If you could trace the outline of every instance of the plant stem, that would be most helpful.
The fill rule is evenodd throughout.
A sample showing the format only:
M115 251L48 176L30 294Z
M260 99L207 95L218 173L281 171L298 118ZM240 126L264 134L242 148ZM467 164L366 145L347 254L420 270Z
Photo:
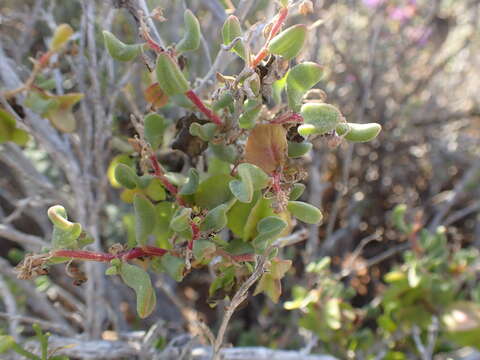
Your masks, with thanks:
M201 99L197 96L193 90L188 90L185 94L196 107L214 123L219 126L222 126L222 121L214 112L207 108Z
M99 252L80 250L57 250L52 252L51 255L54 257L62 257L92 261L103 262L109 262L114 259L120 259L126 261L142 257L149 256L156 256L160 257L167 253L168 250L161 248L150 246L145 246L143 247L138 247L116 254L105 253Z
M273 37L278 33L286 18L288 14L288 8L283 6L280 10L276 21L272 27L266 42L260 51L251 62L251 67L254 68L268 55L268 46Z
M188 245L188 249L191 250L193 249L193 245L194 241L198 240L200 236L200 229L196 223L192 221L191 221L190 225L192 230L192 238L189 242Z
M303 118L300 114L288 112L288 113L282 115L270 121L270 124L283 124L291 122L296 123L303 123L304 119Z

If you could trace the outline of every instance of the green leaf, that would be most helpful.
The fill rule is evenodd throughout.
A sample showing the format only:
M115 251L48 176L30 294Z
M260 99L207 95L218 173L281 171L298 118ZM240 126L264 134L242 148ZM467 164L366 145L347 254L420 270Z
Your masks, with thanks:
M119 266L120 274L126 285L130 287L135 291L137 299L137 312L140 318L146 318L153 312L156 302L156 295L149 276L144 270L139 267L124 262Z
M13 348L16 343L15 340L12 336L4 335L0 335L0 354L6 353L7 352L11 349Z
M288 157L293 158L297 158L303 156L309 152L312 148L312 143L306 141L301 143L295 142L288 142Z
M223 269L211 284L209 290L209 296L212 297L219 291L217 290L223 289L226 293L232 288L235 282L235 266L230 266Z
M147 186L145 190L145 193L151 200L156 201L161 201L166 199L166 193L164 188L161 182L158 178L153 178Z
M133 189L137 187L138 179L138 177L135 172L130 166L120 163L115 167L114 174L116 181L121 185L129 189Z
M170 124L164 117L156 113L152 113L147 115L144 119L144 130L145 140L151 145L152 149L156 150L163 142L164 134L166 130Z
M304 184L300 183L295 183L292 188L289 195L289 199L290 201L294 201L300 198L304 191L306 187Z
M263 105L261 101L254 100L250 100L250 99L245 102L244 111L239 118L239 127L243 129L250 129L254 127L259 116L261 112L262 106Z
M116 266L111 266L107 268L105 272L105 275L109 276L118 275L118 270Z
M221 204L226 203L233 197L229 188L229 182L234 179L228 174L218 174L210 177L201 182L194 196L195 204L203 208L212 209Z
M11 135L11 139L10 140L20 146L25 146L30 139L30 138L29 134L25 131L17 128L18 129L14 129ZM1 135L0 134L0 139L1 139ZM1 144L1 140L0 141Z
M306 92L309 90L319 82L323 76L324 72L321 66L312 62L303 62L293 67L288 73L286 80L286 89L289 107L295 112L299 112L301 108L302 99Z
M181 208L176 211L170 222L170 227L176 232L181 232L185 231L190 228L190 224L192 208Z
M326 302L325 307L325 311L324 309L326 323L328 327L334 330L339 330L341 327L341 319L340 300L336 298L331 298Z
M54 225L52 236L52 249L59 249L78 248L77 240L80 235L82 231L82 226L78 223L73 223L68 220L66 211L64 207L56 205L49 208L47 213L49 218Z
M226 20L222 28L222 33L223 41L224 45L230 45L233 40L238 37L242 36L242 32L240 22L238 18L234 15L230 15ZM232 49L238 55L245 60L246 58L246 52L245 47L242 41L238 41Z
M175 212L175 204L171 202L164 201L159 203L155 206L156 216L156 226L154 232L156 239L156 245L163 248L172 248L168 241L171 237L173 235L173 231L170 227L170 223L173 216Z
M207 240L203 240L199 239L200 240L196 240L193 244L193 254L196 260L203 264L204 263L212 258L216 250L216 245L212 242Z
M273 54L281 56L288 60L289 60L297 56L301 50L304 44L306 38L307 28L304 24L298 24L288 28L277 35L272 39L268 47L269 52Z
M0 144L11 140L14 131L16 127L16 121L14 117L8 112L0 108Z
M256 249L261 252L265 251L270 244L288 225L285 221L280 218L276 216L268 216L260 221L257 225L257 230L258 234L253 241L253 243Z
M212 108L215 111L217 111L227 107L233 104L234 99L232 95L229 91L226 91L221 94L217 100L213 103Z
M238 173L242 181L236 180L230 181L230 189L233 194L239 201L249 203L253 200L253 194L255 190L259 190L264 188L268 185L269 177L263 170L256 166L252 164L247 163L243 163L238 166Z
M181 258L172 255L167 253L161 259L161 264L164 269L175 281L179 282L183 279L183 275L185 266L185 261Z
M128 45L124 43L114 36L111 32L104 30L103 32L104 42L106 46L108 52L111 57L116 60L121 61L130 61L136 58L141 52L142 44L136 44Z
M211 143L210 142L209 147L213 154L221 160L230 163L234 163L237 161L238 157L238 151L237 151L235 146L233 145L215 144Z
M179 94L183 94L187 92L190 88L189 84L176 62L169 54L165 53L160 53L157 58L156 71L156 75L158 83L161 88L167 95L171 96Z
M201 231L212 231L217 232L223 229L227 224L227 218L226 213L229 207L225 204L222 204L209 211L200 227Z
M109 180L112 187L116 188L120 188L123 186L116 180L115 175L115 170L118 164L124 164L130 166L134 166L134 162L132 158L127 154L121 154L116 156L115 156L111 161L108 167L107 172L107 176Z
M350 131L347 132L345 136L344 136L346 140L354 142L367 142L373 140L380 132L382 128L380 124L374 123L360 124L348 123L349 128L350 126Z
M310 224L318 224L322 219L322 214L320 210L314 206L310 204L304 202L296 201L289 201L287 207L288 211L295 217L304 222Z
M183 37L180 41L175 48L178 54L188 51L192 51L197 50L200 44L201 32L200 25L198 20L192 12L187 8L184 13L185 32Z
M275 303L278 303L279 298L281 294L281 282L278 280L273 278L270 273L264 273L261 278L257 285L253 294L255 296L263 292Z
M147 198L139 194L135 194L133 204L134 204L135 220L135 232L136 240L139 245L146 245L148 240L148 236L152 233L155 228L156 214L154 205Z
M54 97L46 97L42 96L39 92L35 91L29 91L24 101L24 105L29 108L34 112L43 116L50 110L55 109L59 107L59 101Z
M305 136L312 134L324 134L333 130L336 128L342 118L340 111L332 105L320 103L306 103L301 108L301 114L304 120L304 124L298 127L298 131L300 135Z
M217 129L217 125L213 123L209 123L201 125L201 124L194 122L190 125L189 131L192 136L196 136L203 140L204 141L208 141L212 139L215 135L215 133Z
M200 177L198 170L194 168L190 168L189 170L188 177L188 181L182 187L179 193L181 195L190 195L195 193L196 192L199 185Z

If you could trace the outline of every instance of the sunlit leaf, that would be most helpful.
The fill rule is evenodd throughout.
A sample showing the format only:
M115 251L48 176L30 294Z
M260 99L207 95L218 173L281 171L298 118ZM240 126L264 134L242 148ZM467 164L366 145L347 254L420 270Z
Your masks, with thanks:
M137 299L137 312L140 318L147 318L153 311L156 304L156 295L149 276L144 270L137 266L123 262L119 268L122 279L126 285L130 287L135 291Z

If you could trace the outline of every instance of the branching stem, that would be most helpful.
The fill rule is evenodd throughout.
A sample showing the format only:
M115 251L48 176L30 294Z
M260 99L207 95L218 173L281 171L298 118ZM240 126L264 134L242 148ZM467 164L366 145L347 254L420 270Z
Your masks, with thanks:
M194 105L205 115L214 123L219 126L222 126L222 121L214 112L207 108L201 99L197 96L193 90L188 90L185 94Z

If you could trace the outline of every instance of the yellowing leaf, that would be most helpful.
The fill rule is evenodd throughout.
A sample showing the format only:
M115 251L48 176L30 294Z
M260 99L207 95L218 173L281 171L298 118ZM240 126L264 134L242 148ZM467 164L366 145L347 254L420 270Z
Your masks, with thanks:
M154 109L156 110L164 106L168 103L169 99L167 95L163 92L158 83L159 82L155 82L146 89L144 91L144 96L147 102L151 104Z
M286 137L286 131L281 124L260 124L255 127L248 138L245 150L245 161L259 167L267 173L271 174L284 164L287 156L287 151L288 147Z

